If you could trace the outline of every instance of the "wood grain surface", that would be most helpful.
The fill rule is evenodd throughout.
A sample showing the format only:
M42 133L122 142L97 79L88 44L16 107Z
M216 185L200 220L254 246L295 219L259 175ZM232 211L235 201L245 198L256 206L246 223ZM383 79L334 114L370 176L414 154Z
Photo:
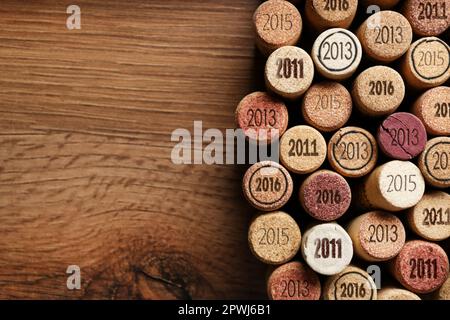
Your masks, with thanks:
M245 202L241 194L240 183L244 168L228 165L173 165L170 159L172 147L171 132L178 127L192 129L194 120L202 120L205 128L234 128L234 110L238 101L256 86L255 55L251 16L258 4L258 0L126 0L26 1L2 0L0 10L0 298L84 299L265 298L264 285L265 267L250 255L246 239L249 220L253 211ZM69 31L66 27L66 7L74 3L81 7L82 29ZM68 290L66 268L73 264L81 266L82 290Z

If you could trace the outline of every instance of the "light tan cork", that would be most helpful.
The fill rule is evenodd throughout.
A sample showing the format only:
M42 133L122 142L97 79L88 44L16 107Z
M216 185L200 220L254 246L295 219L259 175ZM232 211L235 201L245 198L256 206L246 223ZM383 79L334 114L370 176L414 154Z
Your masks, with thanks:
M392 11L380 11L370 16L360 27L357 32L358 37L364 50L368 56L378 61L387 62L391 62L401 57L409 48L411 44L413 35L412 29L407 19L399 13Z
M427 131L431 135L441 135L450 136L450 87L446 86L440 86L429 90L422 94L414 104L412 110L412 111L423 123Z
M318 0L306 0L305 12L308 23L318 30L321 31L325 29L336 27L343 28L348 28L351 24L355 16L357 10L358 2L357 0L334 0L330 1Z
M362 187L358 189L355 195L357 199L357 203L365 208L377 209L381 209L389 211L400 211L412 207L418 203L424 194L425 188L425 182L420 170L416 165L408 161L403 161L395 160L386 163L378 167L366 178Z
M450 24L449 0L406 0L403 7L403 12L410 22L415 33L420 36L437 36L446 31Z
M340 273L330 277L326 281L323 288L323 300L377 300L377 289L373 280L366 271L354 266L349 266Z
M273 92L287 99L298 99L310 86L314 77L314 65L312 60L307 52L300 48L292 46L286 46L278 49L271 54L266 62L265 71L265 82L268 89Z
M355 253L361 258L367 261L373 262L390 260L398 254L404 245L406 236L405 228L399 218L390 213L381 211L372 211L359 216L351 221L347 229L347 231L352 239L354 246Z
M326 158L327 148L324 137L317 130L310 126L300 125L291 128L287 130L280 140L280 159L282 164L290 171L300 174L304 174L312 172L318 169L322 165Z
M315 84L309 88L303 99L301 108L304 119L310 125L324 132L331 132L343 127L350 117L352 110L352 101L351 96L347 89L341 84L337 82L327 82L329 81Z
M400 74L392 68L383 66L375 66L367 69L358 75L354 82L352 90L352 94L355 104L362 113L372 116L381 116L393 113L401 104L405 96L405 86L402 78Z
M378 300L421 300L421 298L413 292L403 289L391 287L387 287L382 289L378 291Z
M450 137L439 137L429 140L426 145L425 149L419 157L419 166L427 183L435 187L442 188L450 187Z
M255 12L253 17L253 21L256 32L256 44L262 53L267 56L278 48L289 45L295 45L298 41L300 37L302 29L302 19L300 14L296 7L288 1L280 0L270 0L262 3Z
M262 214L256 217L251 223L248 234L248 240L251 251L258 259L265 263L275 265L287 262L293 258L297 253L300 247L301 241L301 235L300 228L292 217L288 214L281 211Z
M407 213L407 218L409 226L416 234L430 241L441 241L450 237L450 195L441 191L427 191L417 205L409 209Z
M373 170L376 165L378 157L378 148L376 140L372 134L366 130L358 127L345 127L336 132L329 141L328 146L328 160L333 169L344 176L354 178L365 176Z
M435 298L438 300L450 300L450 277L449 277L435 294Z
M442 85L450 78L450 47L443 41L435 37L426 37L418 40L413 43L406 54L402 59L401 67L402 73L407 83L414 88L419 89L426 89Z

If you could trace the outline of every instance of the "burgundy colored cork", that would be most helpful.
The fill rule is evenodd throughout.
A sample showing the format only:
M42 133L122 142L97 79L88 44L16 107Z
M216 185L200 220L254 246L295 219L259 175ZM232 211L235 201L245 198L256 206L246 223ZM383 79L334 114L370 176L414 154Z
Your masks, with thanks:
M235 116L238 127L242 129L247 137L251 140L259 142L270 142L279 137L286 131L288 123L288 112L284 103L280 100L272 96L265 92L254 92L244 97L239 103L235 112Z
M450 6L448 0L406 0L404 6L404 14L409 21L415 33L420 36L436 36L441 34L446 31L450 24Z
M321 170L312 174L304 180L299 192L300 201L305 211L315 219L323 221L332 221L337 219L343 215L349 208L351 201L351 190L349 185L346 180L342 176L335 172L327 170Z
M427 135L425 127L419 118L410 113L404 112L399 112L391 115L385 119L378 129L377 138L380 148L385 155L394 159L401 160L409 160L417 156L424 150L427 140Z
M407 289L415 293L428 293L437 289L447 280L449 269L449 260L444 250L438 245L434 243L420 240L414 240L406 243L398 255L391 263L391 271L396 279Z
M293 261L276 268L269 277L267 285L267 290L269 298L273 300L319 300L321 293L321 284L318 275L310 268L305 264L297 261Z

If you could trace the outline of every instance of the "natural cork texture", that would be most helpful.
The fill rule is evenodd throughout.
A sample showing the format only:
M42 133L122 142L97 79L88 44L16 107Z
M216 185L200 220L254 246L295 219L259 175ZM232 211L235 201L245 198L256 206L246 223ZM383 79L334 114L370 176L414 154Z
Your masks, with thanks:
M438 300L450 300L450 276L441 287L437 291L435 295L435 298Z
M412 41L413 35L412 29L407 19L399 13L392 11L380 11L370 16L360 27L357 32L357 35L366 54L370 57L378 61L387 62L391 62L399 58L407 52Z
M314 74L314 64L309 54L300 48L292 46L285 46L274 51L269 57L266 63L265 70L265 82L268 89L273 92L287 99L298 99L309 88L313 80Z
M353 33L345 29L339 28L333 28L322 32L316 39L313 45L311 56L318 71L324 77L335 80L343 80L351 77L356 70L360 63L362 58L362 48L359 40Z
M402 11L409 21L415 33L420 36L437 36L443 33L450 26L450 5L448 0L406 0Z
M340 273L328 278L325 283L323 289L323 298L326 300L377 300L377 289L373 280L366 271L354 266L348 266Z
M400 0L362 0L362 5L366 8L371 5L375 5L379 7L381 9L389 9L393 7L398 4Z
M239 103L235 112L235 117L238 127L243 130L244 133L249 140L256 142L271 142L280 137L286 131L288 124L288 112L284 103L279 99L264 92L254 92L244 97Z
M302 29L302 19L300 14L294 5L287 1L281 0L270 0L262 3L255 12L253 17L253 21L256 32L256 44L262 53L267 56L278 48L285 46L291 46L296 44L300 37Z
M306 93L303 99L301 108L304 119L310 125L324 132L329 132L334 131L344 126L351 116L352 108L352 101L351 96L347 89L341 84L337 82L330 82L326 81L312 85Z
M357 76L354 82L352 90L352 94L355 104L362 113L371 116L379 116L388 115L394 112L399 107L403 100L405 95L405 86L402 78L400 74L392 68L383 66L375 66L367 69Z
M404 226L398 217L390 213L381 211L372 211L359 216L350 222L347 230L353 242L355 253L364 260L372 262L386 261L395 257L401 250L405 242L406 235Z
M324 138L320 133L320 132L310 126L300 125L291 128L285 132L280 141L280 159L283 165L289 170L295 173L302 174L306 174L317 170L323 163L326 157L327 149L326 143Z
M292 217L285 212L277 211L278 212L267 213L257 216L252 222L249 229L248 236L249 245L252 252L258 259L265 263L274 265L286 263L296 255L300 247L301 239L301 235L300 228Z
M345 179L339 174L329 170L319 170L307 177L302 184L299 193L300 202L305 211L314 218L318 220L327 222L335 220L340 217L348 210L351 203L351 190L349 185Z
M422 94L415 103L412 109L412 111L423 123L427 131L431 135L441 135L450 136L450 87L446 86L440 86L429 90Z
M304 234L301 248L302 256L309 266L316 272L325 275L333 275L338 273L348 266L352 259L353 255L353 250L352 241L350 237L342 227L336 223L325 223L316 225L307 230Z
M355 178L364 176L371 172L376 165L378 157L378 149L376 140L371 133L364 129L357 127L345 127L336 132L329 141L328 148L328 160L333 169L345 177Z
M411 162L395 160L386 163L376 168L365 180L362 187L357 189L357 203L365 208L377 209L381 209L389 211L400 211L412 207L418 203L424 194L425 184L423 177L418 167Z
M319 300L321 295L321 286L319 278L317 274L305 264L297 261L293 261L277 267L269 276L267 284L267 290L269 299L274 300Z
M440 137L429 140L426 145L425 149L419 157L419 166L427 183L435 187L442 188L450 187L450 137Z
M404 289L389 287L388 288L384 288L378 291L378 300L421 300L421 298L417 295L410 291Z
M410 227L415 233L421 237L431 241L441 241L450 237L450 195L441 191L427 191L418 204L412 208L409 209L407 213L407 220Z
M413 240L406 243L395 259L391 261L390 269L395 278L407 289L415 293L423 294L432 292L439 288L447 279L449 270L449 260L444 250L438 244L420 240Z
M335 0L331 1L317 0L306 0L305 12L309 25L313 26L317 30L321 31L325 29L337 27L342 28L348 28L351 24L355 16L358 4L358 0Z
M402 60L401 67L402 73L407 83L415 89L426 89L442 85L450 78L450 47L443 41L435 37L428 37L426 38L422 38L414 42L405 55Z
M378 129L377 138L380 148L385 155L391 158L399 160L409 160L414 158L420 154L424 150L427 140L427 135L426 130L421 120L411 113L399 112L391 115L382 122Z
M243 180L243 188L244 194L249 203L259 210L266 211L273 211L278 209L287 203L292 194L293 188L293 182L289 172L278 163L270 161L263 161L255 164L250 167L245 174Z

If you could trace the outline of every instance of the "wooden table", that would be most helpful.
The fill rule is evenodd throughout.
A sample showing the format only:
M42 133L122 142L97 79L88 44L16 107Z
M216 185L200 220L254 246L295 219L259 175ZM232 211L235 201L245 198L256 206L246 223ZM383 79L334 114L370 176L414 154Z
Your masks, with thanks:
M250 255L246 238L248 223L254 210L246 204L241 194L240 183L244 168L231 165L174 165L170 159L172 147L171 132L177 128L192 129L194 120L203 120L203 128L234 128L234 108L243 96L262 84L256 63L251 18L258 0L106 0L38 0L34 1L2 0L0 9L0 298L84 298L158 299L163 298L264 298L265 267ZM76 3L81 9L81 30L68 30L66 7ZM70 264L81 267L81 290L68 290L66 269Z

